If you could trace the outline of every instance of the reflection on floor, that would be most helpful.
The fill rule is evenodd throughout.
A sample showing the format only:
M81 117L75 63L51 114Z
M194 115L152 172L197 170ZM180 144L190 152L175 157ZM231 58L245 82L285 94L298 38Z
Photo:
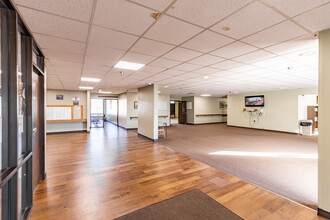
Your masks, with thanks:
M167 148L158 143L152 142L137 136L136 131L128 131L105 122L105 128L92 129L90 134L86 133L71 133L47 135L47 146L46 157L47 179L39 184L34 197L34 205L30 219L45 219L49 220L68 219L72 220L79 219L111 219L191 190L197 188L245 219L319 219L314 211L280 197L223 172Z
M208 125L177 125L173 126L168 129L168 137L165 139L160 139L160 143L178 152L185 154L225 172L243 179L283 196L311 207L316 208L317 204L317 156L317 136L309 137L290 134L232 127L228 127L224 124L210 124Z

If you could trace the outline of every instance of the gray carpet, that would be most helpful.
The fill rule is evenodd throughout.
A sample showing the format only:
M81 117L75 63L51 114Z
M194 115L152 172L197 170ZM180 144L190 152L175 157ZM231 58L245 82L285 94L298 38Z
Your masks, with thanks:
M241 220L243 219L210 197L197 189L193 190L180 195L146 207L115 219L118 220L176 220L174 219L183 220Z
M227 173L231 174L256 185L305 205L315 208L317 204L317 158L303 158L306 156L317 156L317 137L309 137L283 133L249 129L232 127L228 127L224 124L210 124L208 125L177 125L171 126L168 130L168 136L166 139L160 138L159 143L172 149L196 159ZM228 155L209 154L220 151L226 151ZM252 155L240 155L246 152ZM234 155L237 151L239 155Z

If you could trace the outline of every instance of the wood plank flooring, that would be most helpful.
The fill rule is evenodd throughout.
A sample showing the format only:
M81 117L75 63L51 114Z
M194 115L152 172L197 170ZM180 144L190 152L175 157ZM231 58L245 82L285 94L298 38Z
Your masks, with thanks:
M135 131L127 131L107 124L105 129L93 129L90 134L84 133L52 134L47 136L47 149L46 153L47 179L38 185L34 198L34 205L30 219L80 219L111 219L191 190L197 188L245 219L322 219L312 210L287 200L193 159L162 146L158 143L154 143L137 136Z

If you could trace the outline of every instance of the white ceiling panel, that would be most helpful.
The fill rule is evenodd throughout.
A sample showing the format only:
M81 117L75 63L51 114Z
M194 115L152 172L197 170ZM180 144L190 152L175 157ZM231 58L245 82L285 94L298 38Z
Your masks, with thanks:
M204 55L203 55L194 59L189 61L189 63L195 64L197 65L206 66L220 62L225 60L225 59L218 57L207 54L206 54Z
M269 46L298 37L302 36L307 34L307 32L290 21L286 21L272 27L252 35L246 38L245 38L241 40L257 47L263 48Z
M159 58L156 60L149 64L152 66L160 67L165 68L170 68L177 65L181 63L180 61L176 61L168 59L163 58Z
M173 0L156 0L158 1L152 0L127 0L130 1L135 2L146 7L148 7L156 10L161 12L165 10L170 4Z
M140 53L153 56L160 56L164 54L174 48L175 46L168 44L147 39L143 38L142 38L135 44L131 50L131 51Z
M130 1L116 0L110 0L112 1L104 0L98 0L97 3L93 23L116 30L134 34L139 35L141 34L153 23L154 19L149 15L154 12L154 11L137 5L129 2Z
M255 1L249 5L233 15L225 19L216 25L211 28L213 30L228 36L238 39L242 38L262 30L275 24L285 20L285 17L284 17L268 7L258 1ZM224 30L224 28L229 26L230 30Z
M241 66L244 64L234 61L228 60L226 61L211 65L210 67L211 67L221 70L225 70L236 67Z
M28 0L30 1L22 0L14 0L17 5L24 6L40 10L46 12L65 17L80 20L85 22L89 22L90 20L93 2L94 1L69 0L71 1L63 0Z
M66 52L50 49L43 49L44 54L46 58L58 60L63 60L67 61L78 62L82 63L83 61L83 56L82 54L78 54L74 53Z
M293 19L305 27L314 32L316 32L330 28L330 3L327 4L323 6L307 12L298 16ZM316 2L318 1L313 1Z
M146 55L137 53L129 52L127 53L123 56L121 60L124 61L137 63L142 64L146 64L156 59L156 57Z
M185 63L181 64L173 68L174 69L185 71L190 71L195 70L201 68L202 68L202 66L196 65L194 64Z
M229 38L213 32L207 30L196 36L182 45L182 47L199 51L206 53L211 51L228 44L234 41L233 39Z
M329 2L329 0L281 0L275 0L277 1L269 0L263 0L263 1L268 3L268 4L273 6L290 17L292 17L321 5Z
M301 37L288 41L284 42L280 44L277 44L273 46L265 48L265 50L275 53L279 55L282 55L293 52L308 48L314 48L316 52L318 49L318 36L306 35L302 37Z
M96 57L100 57L109 59L114 60L119 60L121 56L125 53L125 51L102 46L100 46L89 44L87 48L86 56Z
M101 45L114 48L126 50L132 46L134 42L138 39L138 38L139 37L128 34L103 28L93 25L91 31L89 42L94 44Z
M235 61L237 61L245 63L249 63L254 62L265 59L273 57L275 57L275 55L266 51L262 50L257 50L259 51L250 52L252 53L247 54L234 58Z
M202 67L204 68L194 70L193 72L201 74L208 74L213 73L218 71L219 70L214 68L208 67Z
M157 22L145 35L145 37L161 41L167 43L171 44L178 45L189 39L203 30L203 29L177 19L164 15L164 16L160 18Z
M85 43L80 42L76 41L63 39L51 36L44 35L38 34L35 33L34 36L36 40L41 48L42 49L49 49L68 52L72 53L83 54L84 54L85 47Z
M98 65L106 66L110 67L115 65L118 61L119 60L114 60L106 58L99 57L95 56L85 56L85 64L89 64Z
M83 71L84 73L93 72L107 72L110 68L109 66L97 65L89 64L85 63L83 67Z
M152 66L148 65L147 65L143 67L138 71L140 71L152 73L157 73L162 71L166 69L165 68Z
M174 4L174 8L170 10L166 13L174 16L190 22L204 27L208 27L219 21L247 4L253 0L221 0L223 1L216 0L194 0L194 3L190 0L179 0Z
M23 7L18 7L24 19L27 23L32 32L37 33L54 36L67 39L80 41L84 41L87 39L88 29L88 24L72 20L57 16L42 12L30 9Z
M187 49L179 47L176 48L163 56L165 58L176 60L184 62L199 56L203 54L202 53Z
M212 52L211 53L211 54L226 58L228 58L228 59L254 51L255 51L259 48L254 47L244 43L237 41L233 43L219 49Z

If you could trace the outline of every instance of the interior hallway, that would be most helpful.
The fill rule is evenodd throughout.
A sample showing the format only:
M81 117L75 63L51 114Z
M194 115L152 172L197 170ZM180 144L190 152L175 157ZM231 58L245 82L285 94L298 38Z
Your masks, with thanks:
M136 131L128 131L105 122L105 128L96 128L91 130L90 134L83 133L52 134L47 136L46 164L47 168L47 179L40 183L36 191L31 219L108 219L120 216L146 206L172 197L191 190L197 188L204 192L231 210L245 219L320 219L313 210L306 208L241 180L165 147L158 143L154 143L136 135Z
M168 128L168 137L165 139L160 139L160 143L176 151L187 155L225 172L233 175L271 191L316 209L317 205L317 136L311 137L275 132L232 127L228 127L224 124L199 125L195 126L179 124ZM230 154L228 155L209 154L225 150L219 154ZM246 156L250 151L252 155ZM241 155L234 155L236 153Z

